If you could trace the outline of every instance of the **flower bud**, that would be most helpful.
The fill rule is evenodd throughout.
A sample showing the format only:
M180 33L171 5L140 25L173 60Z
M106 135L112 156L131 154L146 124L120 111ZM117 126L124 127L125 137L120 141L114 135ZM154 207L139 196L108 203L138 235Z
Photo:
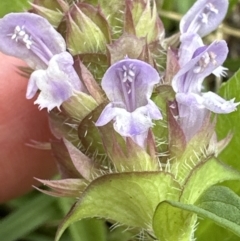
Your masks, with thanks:
M63 13L67 11L69 7L67 3L63 0L56 0L48 1L40 0L36 0L31 3L32 9L33 12L43 17L49 21L54 27L58 27L62 19L64 14Z
M156 5L155 1L153 1L153 7L151 8L150 4L150 0L145 1L141 0L134 1L130 0L126 0L126 5L125 24L124 27L126 32L129 33L134 34L138 37L146 37L148 43L151 43L163 38L164 34L164 30L163 25L161 21L158 16Z
M105 18L102 14L99 9L97 9L90 5L84 3L80 3L73 6L68 13L67 18L67 29L66 40L68 48L71 54L75 55L83 53L98 53L105 52L106 48L106 44L110 42L109 27L107 22Z

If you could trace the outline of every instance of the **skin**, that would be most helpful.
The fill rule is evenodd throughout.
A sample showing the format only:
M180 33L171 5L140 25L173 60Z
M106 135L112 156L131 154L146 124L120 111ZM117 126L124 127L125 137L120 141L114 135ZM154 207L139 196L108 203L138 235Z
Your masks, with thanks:
M56 173L56 165L54 159L49 150L40 150L27 146L26 143L31 143L31 140L46 142L53 138L48 127L47 113L45 110L39 111L37 106L33 104L35 99L27 100L25 96L28 80L22 77L16 72L17 70L16 66L25 66L24 62L18 59L0 54L0 125L0 204L11 199L24 194L32 189L32 185L37 185L37 182L32 177L36 177L44 179L48 179Z

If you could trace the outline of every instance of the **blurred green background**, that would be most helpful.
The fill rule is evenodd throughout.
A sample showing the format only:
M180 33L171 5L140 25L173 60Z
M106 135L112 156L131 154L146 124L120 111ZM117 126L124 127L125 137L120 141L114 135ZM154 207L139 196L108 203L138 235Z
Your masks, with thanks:
M73 201L69 199L49 197L36 191L32 192L19 198L0 205L0 241L53 241L58 224L68 211ZM131 232L122 232L124 228L116 228L110 232L107 224L100 220L84 220L71 226L64 234L61 240L64 241L124 241L131 240ZM230 76L239 69L240 63L240 2L237 0L230 0L229 11L222 28L216 33L210 35L206 41L212 41L218 34L227 41L230 49L228 58L224 65L229 68L229 74ZM179 20L195 1L193 0L156 0L160 16L165 26L167 36L178 31ZM197 241L239 241L239 238L225 230L206 220L200 220L199 228L197 232ZM22 11L28 9L30 5L27 0L14 0L8 1L0 0L0 17L4 16L6 13ZM239 130L236 126L239 125L239 111L226 117L218 117L218 133L220 137L224 136L232 126ZM231 144L236 146L234 154L231 148L225 151L219 158L225 161L230 158L229 164L240 170L240 162L237 157L238 156L237 149L240 142L238 135ZM226 87L222 87L219 92L224 95L240 95L238 92L228 94ZM239 184L225 183L239 193ZM232 82L233 88L238 80L236 77ZM216 87L213 79L214 84L213 88Z

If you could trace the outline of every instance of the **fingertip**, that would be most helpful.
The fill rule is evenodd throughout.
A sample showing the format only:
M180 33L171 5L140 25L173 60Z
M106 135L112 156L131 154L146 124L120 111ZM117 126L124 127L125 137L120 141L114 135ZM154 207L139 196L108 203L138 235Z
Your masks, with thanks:
M27 100L25 96L28 80L17 73L17 66L25 64L22 61L12 57L6 56L0 53L0 113L0 148L0 202L3 202L12 198L20 195L32 189L32 185L37 184L33 177L44 178L42 179L50 178L56 171L56 167L54 159L49 150L43 150L35 149L26 145L30 140L34 140L42 142L48 142L50 138L53 138L48 127L48 120L46 111L39 111L37 106L33 104L34 100Z

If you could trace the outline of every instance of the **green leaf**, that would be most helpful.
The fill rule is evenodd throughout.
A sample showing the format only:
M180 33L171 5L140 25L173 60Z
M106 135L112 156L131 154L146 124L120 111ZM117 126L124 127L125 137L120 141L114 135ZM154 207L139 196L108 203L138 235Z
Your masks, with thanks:
M186 180L182 194L180 200L185 203L188 203L193 204L199 198L202 193L212 186L218 183L228 180L240 180L240 173L220 162L214 158L211 159L206 161L199 164L190 172L189 176Z
M24 241L34 241L32 240L37 241L51 241L53 240L52 237L50 237L46 235L40 234L36 232L34 232L24 237Z
M240 197L233 192L233 191L226 187L220 186L213 186L206 191L197 202L197 204L195 205L184 204L179 202L171 201L165 201L174 207L178 208L198 214L201 217L210 219L217 224L229 230L234 233L240 237Z
M164 241L174 241L178 240L185 241L189 241L193 230L194 230L194 225L196 222L196 215L190 212L174 207L170 204L169 203L164 201L160 203L156 209L153 219L153 228L156 236L159 240Z
M240 135L236 133L240 133L240 107L238 106L236 111L232 113L219 115L217 116L217 120L216 131L218 135L218 138L221 139L225 137L230 131L233 133L233 137L230 143L222 152L219 156L220 159L232 166L240 170L240 162L239 151ZM240 70L238 70L233 77L226 82L226 84L223 84L219 91L219 94L226 99L230 100L228 99L236 98L236 102L240 102Z
M32 231L36 229L40 226L47 221L52 219L58 217L59 210L57 210L53 204L56 200L54 198L50 197L40 194L24 203L20 208L10 214L5 218L1 220L0 227L0 237L4 237L4 241L10 241L17 240L22 237L28 234Z
M238 3L238 0L229 0L228 16L229 15L233 14L234 6L235 8Z
M158 11L162 10L169 11L173 11L174 7L175 5L176 7L176 5L175 1L171 1L166 0L162 1L156 1ZM166 17L162 17L161 15L161 19L163 23L163 24L165 27L165 29L171 29L177 25L178 23L177 24L173 21L170 19Z
M239 67L239 63L240 59L239 57L237 58L232 59L228 58L224 63L224 67L228 68L228 69L230 73L234 73L238 71ZM231 13L232 15L232 12Z
M105 175L98 178L91 183L75 205L71 210L59 228L56 237L56 241L58 241L65 229L71 224L82 219L92 217L98 217L113 220L121 224L124 224L128 226L142 228L147 228L151 227L152 219L155 209L159 202L169 199L177 200L179 197L180 189L178 184L170 174L161 172L135 172L133 173L121 173Z
M92 219L84 219L79 222L75 223L69 227L69 232L71 239L71 241L106 241L107 237L106 238L107 233L107 229L105 224L102 220ZM60 198L59 200L58 198L58 204L63 212L66 213L71 205L73 200L71 199L64 199Z
M201 219L203 220L199 220L199 222L195 235L197 241L204 241L208 240L215 241L223 240L226 241L239 241L239 237L235 235L235 234L224 228L215 224L215 223L208 219Z
M76 240L74 241L106 241L107 239L107 228L104 221L103 220L93 219L85 219L71 225L73 226L71 233L75 232L75 239L71 239L72 241Z
M177 11L182 14L186 14L187 12L192 6L195 2L195 0L185 0L184 2L178 1L176 1L177 7Z
M18 12L23 11L29 8L30 8L30 6L29 2L31 2L32 1L24 0L19 0L3 1L4 0L0 1L0 17L2 17L6 14L12 12Z

